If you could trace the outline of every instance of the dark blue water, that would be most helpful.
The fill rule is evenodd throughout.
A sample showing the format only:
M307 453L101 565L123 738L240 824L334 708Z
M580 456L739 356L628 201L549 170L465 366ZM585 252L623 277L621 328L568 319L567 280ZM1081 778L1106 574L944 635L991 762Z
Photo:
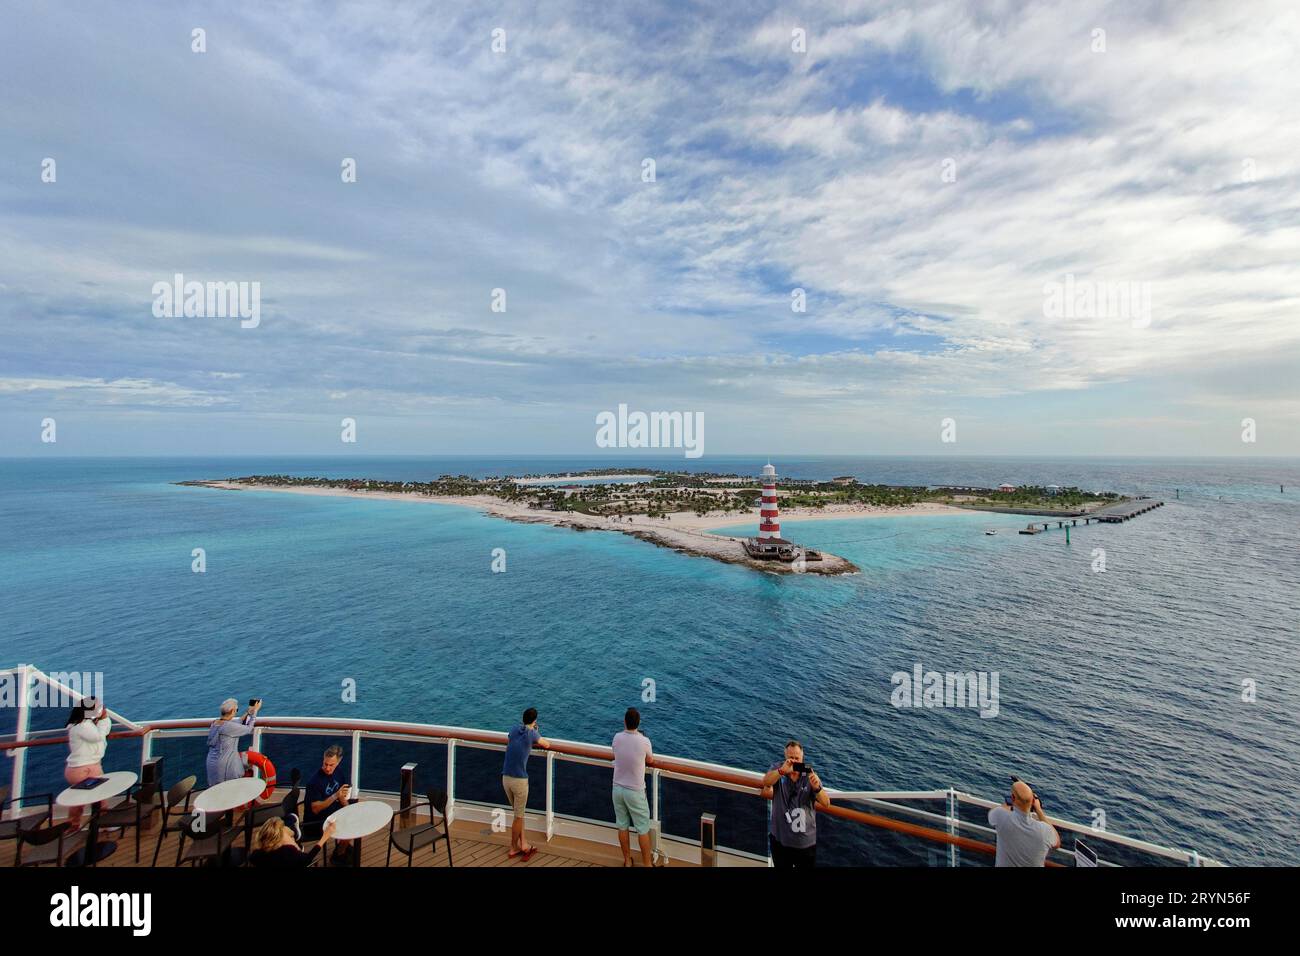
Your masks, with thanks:
M874 483L1048 483L1157 495L1168 505L1126 524L1027 537L1014 534L1027 518L983 515L783 523L787 535L857 562L864 573L847 578L776 577L680 555L623 536L508 523L452 506L181 488L172 481L275 472L402 479L551 471L627 465L756 473L761 459L350 459L0 460L0 663L104 673L110 706L136 719L209 715L226 696L265 696L267 712L367 717L506 728L526 704L539 706L546 734L607 742L627 705L640 705L657 751L764 769L789 735L801 738L830 786L858 789L923 789L952 786L989 797L1001 795L1012 772L1033 781L1060 815L1084 821L1100 807L1112 831L1200 851L1232 863L1299 863L1300 627L1300 461L836 458L774 460L782 474L813 479L849 473ZM890 705L891 674L920 663L928 670L999 672L1001 712L991 720L960 709L899 710ZM828 854L853 842L839 824L822 837ZM191 573L191 549L206 549L207 574ZM494 547L507 550L507 573L489 570ZM356 704L339 699L344 678L358 681ZM657 702L640 704L645 677L657 682ZM1094 548L1105 548L1107 573L1092 572ZM1242 681L1257 682L1257 701L1242 701Z

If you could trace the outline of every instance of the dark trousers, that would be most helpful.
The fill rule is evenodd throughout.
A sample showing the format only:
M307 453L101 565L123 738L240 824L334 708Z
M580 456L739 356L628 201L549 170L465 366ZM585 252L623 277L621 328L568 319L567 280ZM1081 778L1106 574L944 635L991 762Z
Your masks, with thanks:
M775 837L769 834L769 843L772 860L775 868L810 868L815 866L815 859L816 849L815 845L804 848L796 848L788 847L778 842Z

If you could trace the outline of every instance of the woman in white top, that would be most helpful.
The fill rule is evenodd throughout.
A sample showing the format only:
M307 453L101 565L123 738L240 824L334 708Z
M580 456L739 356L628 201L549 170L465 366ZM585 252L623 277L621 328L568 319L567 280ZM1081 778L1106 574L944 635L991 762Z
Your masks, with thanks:
M78 705L72 708L67 723L68 740L70 752L66 762L65 779L70 786L89 778L105 775L101 763L106 748L107 738L111 728L111 720L107 717L102 702L92 697L87 697ZM74 807L69 810L68 820L73 830L80 829L83 807Z

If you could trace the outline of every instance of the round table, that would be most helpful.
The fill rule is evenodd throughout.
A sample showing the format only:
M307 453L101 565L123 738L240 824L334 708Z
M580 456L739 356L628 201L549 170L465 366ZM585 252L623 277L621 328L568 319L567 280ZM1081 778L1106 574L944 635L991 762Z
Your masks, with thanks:
M255 777L243 777L228 780L202 791L195 796L192 805L194 810L207 814L221 814L253 802L265 788L265 781Z
M69 865L93 865L112 854L116 848L116 843L111 841L103 844L97 842L98 821L101 801L126 793L139 780L136 772L120 771L103 775L103 782L92 788L79 788L70 786L58 794L54 801L60 806L67 808L91 806L91 816L85 849L71 855L68 861Z
M332 839L353 841L353 866L361 866L361 838L372 834L388 826L394 814L393 808L386 802L375 800L353 802L337 811L326 818L326 823L333 822L337 828Z

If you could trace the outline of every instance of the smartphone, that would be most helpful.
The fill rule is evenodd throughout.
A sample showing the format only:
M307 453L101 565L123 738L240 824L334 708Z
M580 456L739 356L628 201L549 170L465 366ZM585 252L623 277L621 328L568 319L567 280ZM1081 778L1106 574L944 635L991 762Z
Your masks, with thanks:
M249 706L251 707L255 706L260 703L261 699L259 698L251 698L249 701Z

